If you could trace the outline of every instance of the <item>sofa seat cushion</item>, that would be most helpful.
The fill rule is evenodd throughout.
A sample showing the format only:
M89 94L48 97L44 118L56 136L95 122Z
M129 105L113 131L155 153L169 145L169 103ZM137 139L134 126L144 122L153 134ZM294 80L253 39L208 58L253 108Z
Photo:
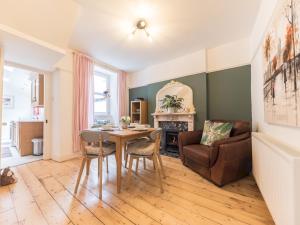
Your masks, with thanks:
M210 167L210 147L205 145L195 144L197 145L188 145L183 147L183 153L185 156L185 157L198 163L202 166L208 168Z

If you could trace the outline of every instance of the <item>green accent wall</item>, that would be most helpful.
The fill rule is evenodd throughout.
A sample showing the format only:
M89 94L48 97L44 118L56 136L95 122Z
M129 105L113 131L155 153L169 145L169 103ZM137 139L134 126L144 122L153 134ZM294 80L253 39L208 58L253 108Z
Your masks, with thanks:
M172 80L175 80L191 87L193 91L194 103L196 109L195 122L195 129L199 129L203 127L203 124L206 119L217 119L240 120L246 120L251 121L251 65L245 66L214 72L208 74L204 73L180 77ZM148 123L153 126L153 118L151 114L155 111L156 101L156 93L171 80L164 81L153 83L145 86L129 89L129 99L132 100L137 97L141 97L148 101Z
M251 103L251 65L246 65L248 66L243 66L225 70L209 73L207 78L208 102L208 119L214 119L237 120L245 120L250 121L252 120Z
M181 77L173 80L180 82L189 86L192 88L193 92L194 103L196 111L195 120L195 128L197 129L201 128L204 122L207 117L207 88L206 90L207 84L207 76L204 72L200 74L198 74L187 76ZM129 99L132 100L137 97L141 97L148 101L148 123L153 126L154 122L151 114L155 112L156 102L156 93L165 85L172 80L167 80L165 81L159 82L136 88L129 89Z

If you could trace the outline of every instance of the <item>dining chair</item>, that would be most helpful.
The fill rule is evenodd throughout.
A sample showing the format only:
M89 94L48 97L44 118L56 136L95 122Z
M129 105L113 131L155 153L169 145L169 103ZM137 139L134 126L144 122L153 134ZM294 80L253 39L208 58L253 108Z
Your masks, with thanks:
M150 140L150 138L146 136L147 137L143 137L127 141L125 144L124 149L124 154L125 166L123 167L127 168L128 160L129 156L128 151L128 146L134 143L148 141ZM146 160L147 159L143 158L144 169L146 169ZM137 160L136 167L136 174L138 170L138 166L139 164Z
M127 152L129 156L128 180L128 184L130 183L133 161L135 159L137 164L140 158L152 160L154 165L154 168L158 176L160 187L161 192L163 193L162 176L162 174L165 179L165 174L162 162L159 151L160 151L161 129L157 129L157 130L151 132L149 136L149 140L147 141L141 141L128 144L127 148Z
M129 158L128 155L127 151L128 147L128 145L134 143L142 141L149 141L150 139L149 135L147 136L138 138L130 140L125 143L124 150L124 157L125 163L124 167L127 168L128 158ZM144 169L146 169L146 160L144 157L143 160ZM136 173L138 172L138 168L139 164L137 160L136 167ZM148 127L152 127L148 124L144 124L144 126L150 128ZM133 126L137 125L133 123L131 125Z
M108 138L109 137L107 133L103 132L88 130L83 130L80 135L80 140L82 155L82 160L80 170L78 176L74 193L77 193L80 181L85 166L86 164L86 175L89 175L90 164L92 159L98 159L98 168L99 188L99 198L102 199L102 163L105 157L107 165L106 168L108 173L108 156L116 153L116 148L115 143L109 141Z

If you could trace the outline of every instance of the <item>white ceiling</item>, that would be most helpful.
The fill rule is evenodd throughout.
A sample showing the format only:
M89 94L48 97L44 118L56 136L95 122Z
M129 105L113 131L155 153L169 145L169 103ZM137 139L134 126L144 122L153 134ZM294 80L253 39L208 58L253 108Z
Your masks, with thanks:
M213 47L249 36L255 20L261 0L73 0L0 0L0 24L4 24L32 36L40 39L61 48L73 48L91 55L99 60L124 70L131 71L142 69L150 65L172 59L205 48ZM143 33L137 33L133 40L129 40L128 36L138 18L145 18L149 24L149 29L153 39L152 44L148 41Z
M3 24L26 34L30 35L61 48L65 48L69 45L69 40L73 32L75 24L79 14L79 10L78 5L72 0L0 0L0 24Z
M212 47L239 39L250 35L258 10L260 0L151 0L146 1L136 0L111 0L107 1L91 0L77 0L83 8L70 43L73 48L88 52L95 57L115 66L125 70L136 70L141 69L149 65L164 61L193 52L208 47ZM128 35L131 30L134 23L140 17L146 18L149 24L154 41L149 43L144 34L138 35L131 41L128 40Z
M4 26L0 25L0 43L4 50L4 55L5 61L11 62L35 68L39 70L51 71L53 69L53 65L65 55L64 49L57 48L57 47L47 43L26 35Z

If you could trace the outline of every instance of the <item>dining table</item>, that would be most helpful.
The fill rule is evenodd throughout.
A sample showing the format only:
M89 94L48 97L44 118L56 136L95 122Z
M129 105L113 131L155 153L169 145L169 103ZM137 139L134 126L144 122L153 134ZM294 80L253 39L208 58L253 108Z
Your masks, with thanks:
M117 178L117 192L119 193L121 192L122 176L122 155L124 147L127 141L147 136L153 131L156 129L154 128L133 129L130 128L126 129L119 129L106 130L101 128L97 128L97 131L101 132L105 132L107 133L109 137L109 141L114 142L116 146L116 166L117 172L116 170Z

